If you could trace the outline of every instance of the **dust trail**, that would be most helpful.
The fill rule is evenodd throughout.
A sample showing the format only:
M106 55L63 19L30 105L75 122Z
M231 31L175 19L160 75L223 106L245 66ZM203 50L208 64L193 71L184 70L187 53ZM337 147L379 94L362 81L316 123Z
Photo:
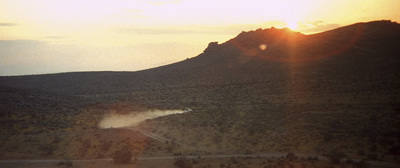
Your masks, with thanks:
M116 128L123 127L132 126L136 125L141 122L148 119L153 119L159 117L175 114L180 114L192 111L191 109L186 109L184 110L153 110L144 112L127 114L110 114L105 116L102 121L98 124L99 128Z

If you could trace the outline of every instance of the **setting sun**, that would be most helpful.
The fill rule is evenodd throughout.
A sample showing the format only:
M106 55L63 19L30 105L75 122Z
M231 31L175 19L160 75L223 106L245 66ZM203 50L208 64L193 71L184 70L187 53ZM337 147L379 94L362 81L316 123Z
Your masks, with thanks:
M298 28L298 21L294 20L288 20L290 21L286 21L286 25L287 23L286 27L291 28L289 29L293 30L297 28Z

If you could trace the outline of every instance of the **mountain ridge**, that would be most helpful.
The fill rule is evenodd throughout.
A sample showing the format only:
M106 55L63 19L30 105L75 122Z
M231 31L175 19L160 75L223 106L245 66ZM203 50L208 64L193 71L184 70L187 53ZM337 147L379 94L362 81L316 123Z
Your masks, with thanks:
M372 158L395 162L400 154L400 75L400 45L399 24L388 21L378 21L351 25L315 35L303 35L284 29L261 29L241 34L225 43L220 44L212 42L204 52L193 58L161 67L135 72L86 72L14 77L0 77L0 90L1 94L0 113L4 129L0 132L4 146L0 150L0 157L7 157L9 153L39 155L39 154L54 155L61 158L92 158L111 154L123 145L132 145L131 150L150 154L159 153L163 154L184 153L184 149L179 149L173 143L159 144L152 141L135 142L137 137L135 133L125 130L124 135L131 135L130 140L116 134L125 129L99 129L98 124L104 116L123 113L135 113L141 110L191 108L191 112L147 120L138 125L142 129L178 143L215 154L254 154L275 152L284 153L290 152L322 155L331 151L345 153L353 158L368 159ZM187 154L204 155L201 151L186 151ZM274 35L273 40L267 38Z
M301 71L305 69L313 69L313 71L322 71L327 68L333 69L338 66L344 69L353 66L379 66L378 63L387 64L398 64L399 60L395 53L400 51L397 46L400 45L399 39L400 35L400 24L389 21L374 21L365 23L359 23L312 35L306 35L286 29L278 29L274 28L243 32L225 43L219 44L215 42L211 42L204 52L193 58L168 65L135 72L117 72L113 71L95 72L76 72L41 75L5 77L0 77L0 85L30 89L38 89L44 91L53 91L63 94L71 94L103 93L104 89L112 90L129 91L140 85L147 85L151 87L161 87L154 82L160 82L164 85L170 83L174 85L182 85L191 79L201 83L199 75L210 80L216 80L222 82L229 75L231 79L236 74L243 76L249 73L257 74L255 78L264 78L264 74L287 71L289 67L293 71ZM105 86L102 90L96 90L96 85ZM171 79L180 79L175 82ZM382 39L386 41L376 39Z

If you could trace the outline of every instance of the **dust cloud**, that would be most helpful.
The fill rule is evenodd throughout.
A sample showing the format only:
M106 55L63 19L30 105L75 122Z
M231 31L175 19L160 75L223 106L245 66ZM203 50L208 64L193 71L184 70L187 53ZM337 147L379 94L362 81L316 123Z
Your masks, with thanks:
M184 110L154 110L137 113L123 114L110 114L105 116L102 121L98 124L99 128L105 129L106 128L117 128L121 127L134 126L141 122L146 120L149 119L153 119L159 117L175 114L180 114L192 111L191 109L186 109Z

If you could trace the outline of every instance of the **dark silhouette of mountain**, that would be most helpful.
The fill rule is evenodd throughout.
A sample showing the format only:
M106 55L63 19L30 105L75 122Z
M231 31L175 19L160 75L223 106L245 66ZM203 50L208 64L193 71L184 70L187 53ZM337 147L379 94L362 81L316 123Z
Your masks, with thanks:
M122 92L128 92L134 90L157 88L161 87L193 85L193 83L200 83L205 86L214 82L219 83L262 80L275 73L294 72L351 71L356 69L375 70L392 70L389 68L396 68L399 64L400 24L388 21L376 21L365 23L359 23L312 35L306 35L286 29L259 29L255 31L243 32L236 37L222 44L214 42L210 43L203 53L193 58L180 62L165 66L137 72L81 72L26 76L0 77L0 84L13 87L46 91L64 94L90 94ZM254 79L248 79L251 74Z

